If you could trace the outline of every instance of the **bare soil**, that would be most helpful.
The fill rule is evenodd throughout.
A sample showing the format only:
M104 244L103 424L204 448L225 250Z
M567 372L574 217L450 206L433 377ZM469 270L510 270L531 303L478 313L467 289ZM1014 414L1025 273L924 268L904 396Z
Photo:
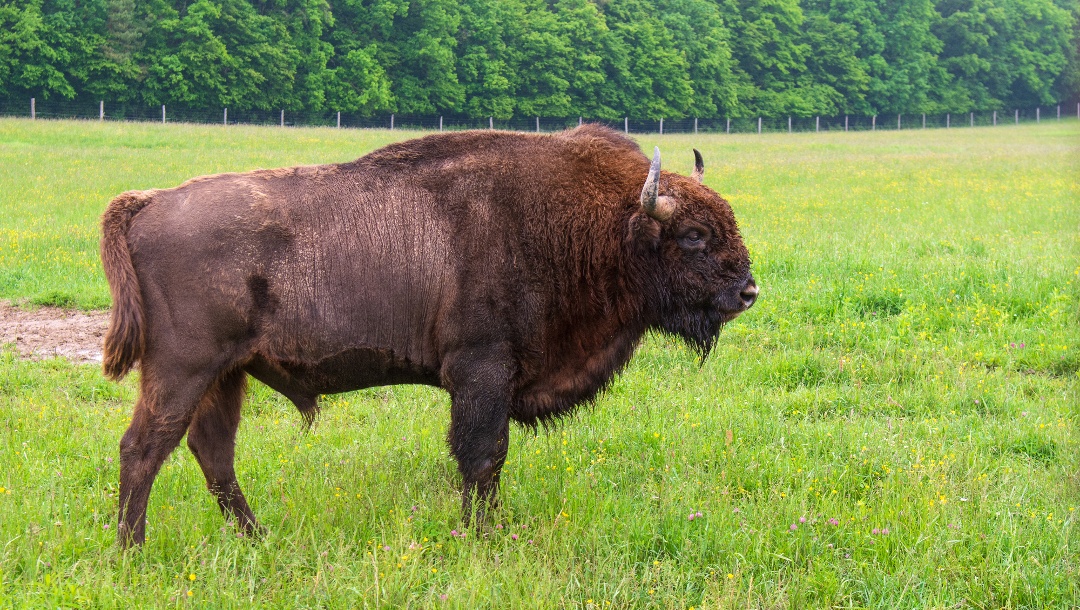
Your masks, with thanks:
M107 326L108 312L88 312L49 307L26 309L14 306L8 302L0 301L0 345L14 345L20 357L31 359L42 359L56 357L63 357L77 363L93 363L102 361L102 342Z

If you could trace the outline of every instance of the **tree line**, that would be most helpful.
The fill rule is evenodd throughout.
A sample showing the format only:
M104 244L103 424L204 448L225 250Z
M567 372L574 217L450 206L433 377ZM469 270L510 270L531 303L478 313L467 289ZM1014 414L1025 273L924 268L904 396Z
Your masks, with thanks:
M0 0L0 98L79 99L199 109L338 111L357 113L448 114L502 118L523 116L657 119L661 118L962 112L1036 106L1076 98L1080 87L1080 0Z

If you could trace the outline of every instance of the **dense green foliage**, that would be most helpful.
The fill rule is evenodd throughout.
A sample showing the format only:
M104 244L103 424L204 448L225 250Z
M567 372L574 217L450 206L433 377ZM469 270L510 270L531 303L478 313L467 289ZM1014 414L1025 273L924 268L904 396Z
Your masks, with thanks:
M1016 127L805 134L640 136L643 148L661 145L667 170L689 173L695 146L706 158L705 183L731 200L762 291L756 306L727 326L703 366L679 341L652 335L607 392L551 431L513 428L496 528L460 537L459 477L445 444L450 398L435 388L398 386L323 397L323 413L311 433L300 432L300 416L285 398L252 382L236 449L239 481L270 534L256 542L243 539L221 517L192 453L182 444L164 466L151 494L147 544L141 551L119 554L115 545L118 444L136 399L137 374L118 384L105 381L98 366L21 360L9 345L0 355L0 608L566 608L582 610L784 608L1059 609L1080 607L1080 167L1080 121L1071 118ZM165 187L202 173L346 160L417 132L0 119L0 299L101 308L110 299L97 256L98 219L108 197L126 189Z
M1079 2L1075 0L149 0L0 0L0 97L103 100L196 109L340 111L356 113L463 114L475 117L531 116L653 119L657 118L959 112L1036 106L1076 98L1080 81L1080 61L1077 57Z

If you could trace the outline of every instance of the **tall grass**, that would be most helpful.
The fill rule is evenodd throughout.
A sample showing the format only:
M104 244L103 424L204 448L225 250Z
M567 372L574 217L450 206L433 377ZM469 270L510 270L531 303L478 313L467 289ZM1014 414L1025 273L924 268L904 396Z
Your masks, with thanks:
M713 355L702 367L679 342L653 335L608 393L552 431L513 430L496 529L459 536L457 475L444 443L449 399L439 390L406 385L325 397L323 417L310 433L284 398L253 382L238 443L237 469L248 499L271 532L260 540L242 539L224 523L191 455L181 447L166 464L151 496L147 546L121 554L114 543L118 440L128 421L136 384L105 382L95 367L18 360L10 348L0 358L0 606L397 607L982 607L1059 608L1080 606L1080 437L1080 125L1073 121L1032 126L921 131L750 136L642 136L642 147L661 146L666 168L689 173L695 146L706 156L706 183L730 198L749 248L762 294L754 308L726 328ZM107 305L108 293L96 259L97 218L110 196L127 189L170 186L202 173L350 159L408 134L397 132L0 121L0 298L92 308Z

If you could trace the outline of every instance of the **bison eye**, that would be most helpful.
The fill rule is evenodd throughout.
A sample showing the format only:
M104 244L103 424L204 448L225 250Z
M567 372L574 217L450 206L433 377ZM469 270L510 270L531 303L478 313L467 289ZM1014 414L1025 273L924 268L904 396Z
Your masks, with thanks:
M699 251L704 249L708 240L708 235L706 231L696 227L691 227L682 231L678 236L678 243L683 249L693 251Z

